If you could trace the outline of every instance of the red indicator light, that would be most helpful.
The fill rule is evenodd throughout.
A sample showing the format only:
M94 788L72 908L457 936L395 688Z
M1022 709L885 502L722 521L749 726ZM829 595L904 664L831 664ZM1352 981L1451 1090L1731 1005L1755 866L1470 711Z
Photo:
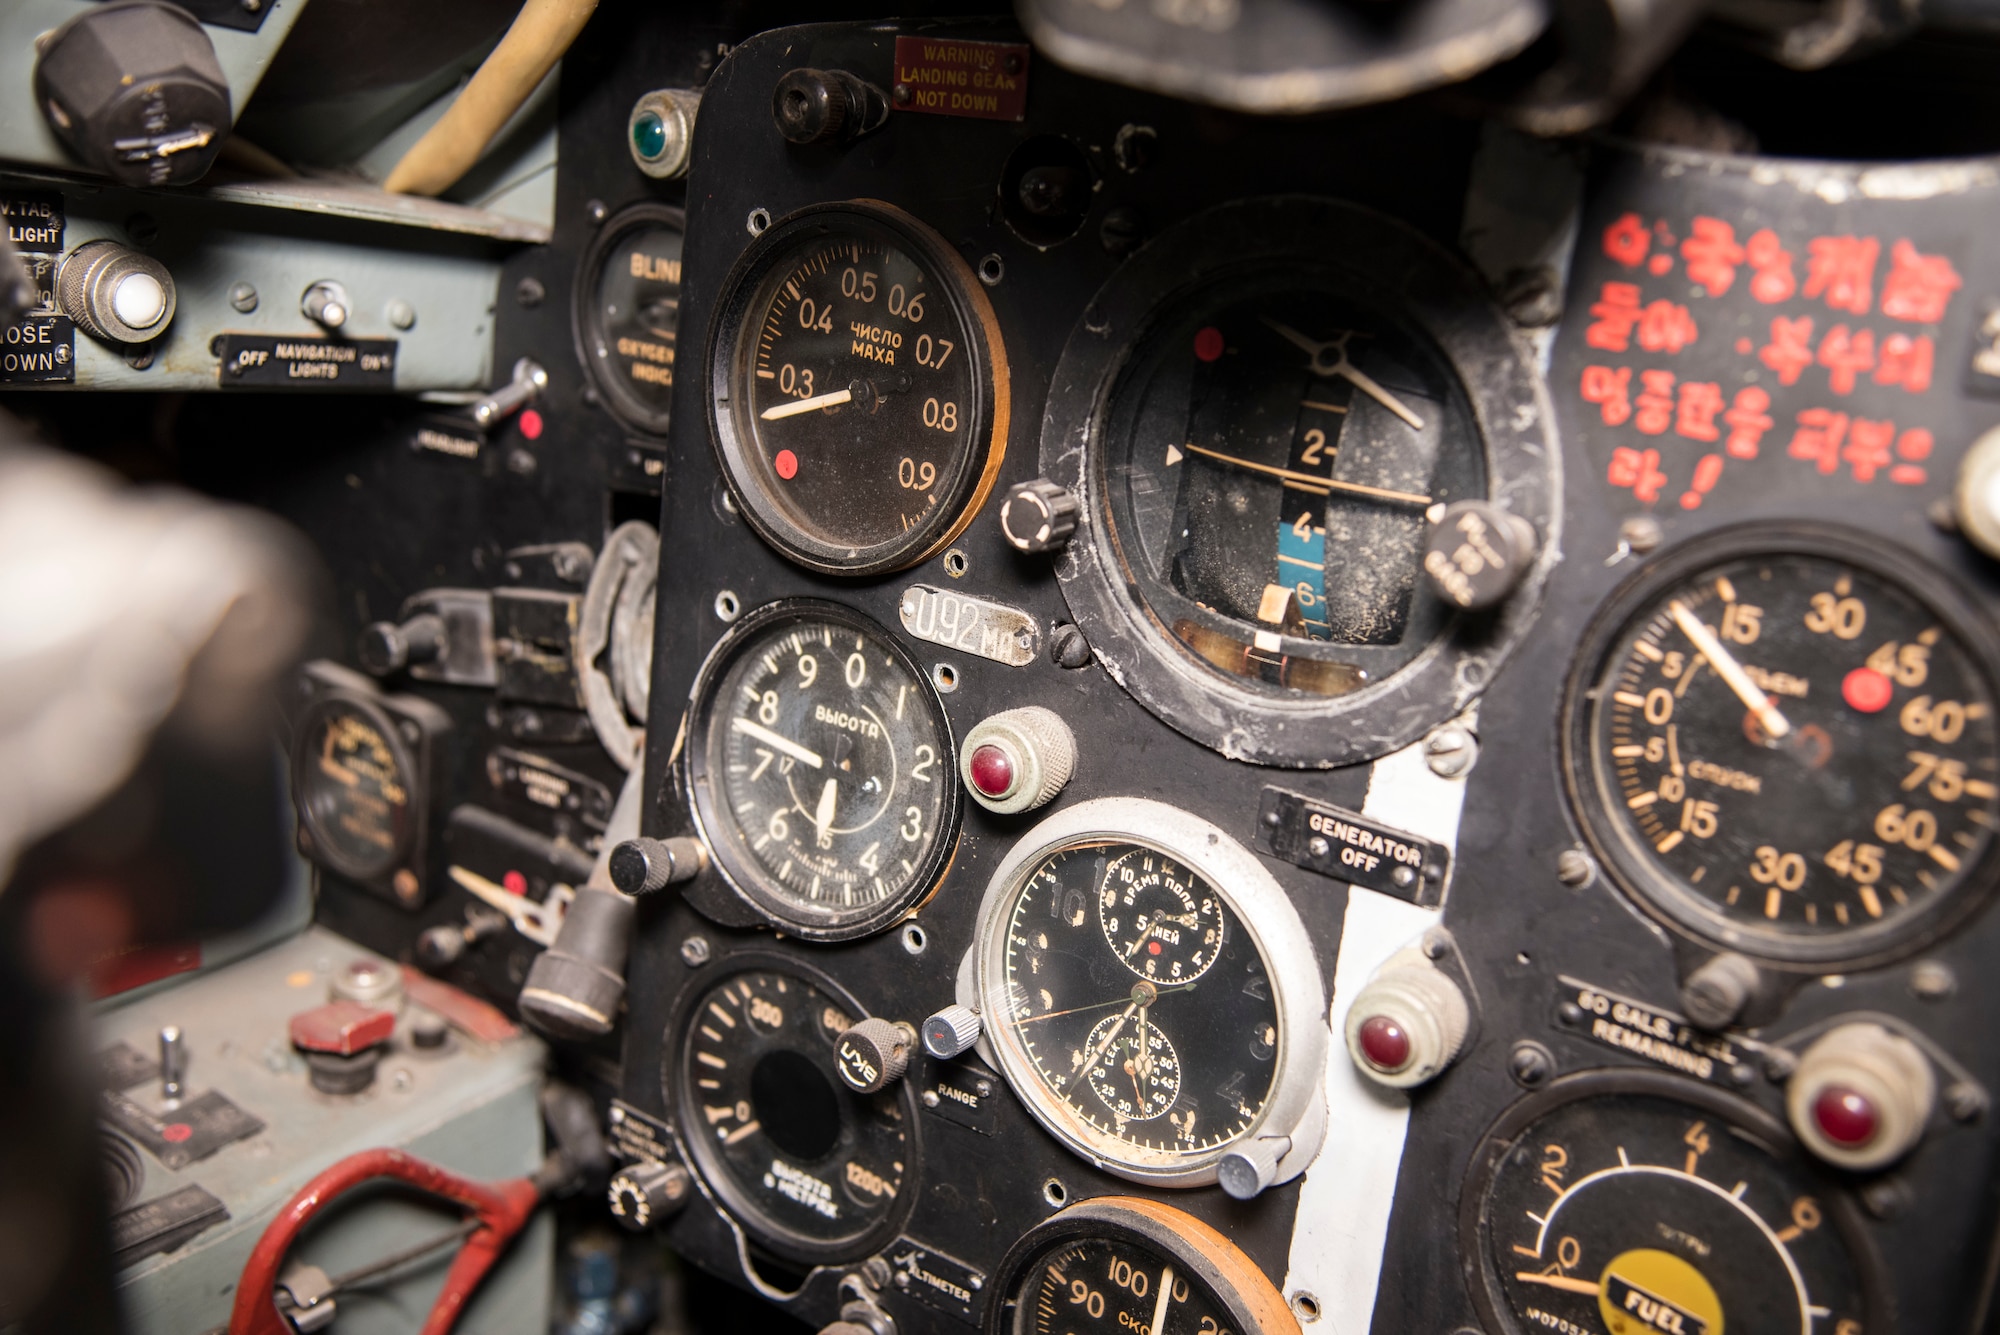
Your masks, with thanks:
M774 458L774 468L780 478L789 481L797 475L799 468L798 457L790 449L781 449Z
M1893 693L1893 684L1886 675L1864 665L1850 671L1843 680L1842 695L1848 705L1859 712L1875 714L1889 705Z
M1197 332L1194 339L1194 351L1197 358L1204 362L1216 362L1225 352L1225 340L1221 331L1213 326L1205 326Z
M534 408L522 411L518 419L519 428L523 436L531 441L539 439L543 433L545 423L543 417Z
M1383 1072L1394 1072L1403 1069L1410 1061L1412 1044L1407 1031L1391 1017L1377 1014L1365 1020L1359 1028L1358 1035L1362 1054L1370 1065Z
M1013 757L1002 747L991 742L978 747L973 753L969 766L971 780L981 793L990 798L1003 798L1012 791L1015 781L1015 767Z
M517 870L510 869L503 875L502 882L503 887L512 895L526 897L529 887L527 879L524 874Z
M1844 1086L1828 1085L1819 1094L1813 1104L1813 1116L1820 1131L1835 1144L1845 1147L1858 1147L1872 1141L1880 1129L1880 1116L1872 1101L1857 1091Z

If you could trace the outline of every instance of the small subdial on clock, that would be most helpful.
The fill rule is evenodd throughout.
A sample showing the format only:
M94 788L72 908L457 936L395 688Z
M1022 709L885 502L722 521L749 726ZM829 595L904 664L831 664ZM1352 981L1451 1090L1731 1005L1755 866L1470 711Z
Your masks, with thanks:
M1120 1121L1148 1121L1169 1111L1179 1095L1181 1074L1178 1056L1169 1038L1156 1025L1119 1016L1108 1016L1094 1028L1077 1056L1080 1061L1090 1061L1086 1079L1095 1093Z
M1149 980L1178 984L1194 981L1209 970L1223 941L1224 927L1217 898L1201 882L1172 860L1149 849L1136 848L1108 862L1098 894L1098 918L1106 940L1127 968Z
M822 938L873 931L935 882L956 828L957 794L948 726L922 673L881 631L852 612L822 604L779 604L754 614L716 650L697 690L704 744L691 754L697 808L729 880L779 925Z

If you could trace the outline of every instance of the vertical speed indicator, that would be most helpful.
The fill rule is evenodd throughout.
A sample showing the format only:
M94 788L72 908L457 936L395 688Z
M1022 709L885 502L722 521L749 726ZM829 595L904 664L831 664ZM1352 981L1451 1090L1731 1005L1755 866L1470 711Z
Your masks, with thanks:
M1008 428L1006 363L993 314L976 279L954 249L914 219L884 204L857 202L804 209L765 231L729 277L710 356L713 427L724 473L750 524L783 553L814 570L859 574L902 568L928 558L962 530L993 485Z

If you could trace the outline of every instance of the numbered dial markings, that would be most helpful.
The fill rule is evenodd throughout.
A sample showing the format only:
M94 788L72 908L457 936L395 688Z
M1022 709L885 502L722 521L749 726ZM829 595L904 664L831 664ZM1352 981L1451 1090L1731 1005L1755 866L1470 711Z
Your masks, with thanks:
M858 1095L832 1079L836 1040L854 1022L848 1008L815 983L796 974L769 970L741 973L700 996L685 1022L678 1075L682 1132L707 1180L739 1219L768 1242L803 1258L870 1238L895 1211L909 1158L907 1110L896 1092Z
M1223 938L1220 900L1191 873L1153 850L1134 849L1108 863L1097 897L1098 917L1106 940L1128 969L1151 981L1173 983L1190 982L1203 975L1213 963Z
M1607 1331L1615 1335L1749 1331L1811 1335L1860 1335L1873 1329L1859 1263L1833 1213L1846 1207L1807 1172L1797 1152L1777 1150L1783 1134L1744 1104L1744 1118L1651 1093L1613 1093L1564 1101L1535 1119L1500 1152L1485 1191L1480 1258L1503 1322L1514 1332Z
M1976 656L1943 613L1892 576L1832 552L1746 554L1703 566L1646 593L1611 641L1586 724L1592 823L1632 890L1685 925L1732 946L1831 958L1933 916L1966 890L2000 823L2000 745L1992 687Z
M920 558L950 531L985 475L993 378L982 297L968 288L954 258L912 221L874 205L815 211L773 229L738 281L740 296L727 307L733 360L717 419L725 465L760 528L789 553L821 569L888 570Z
M1016 1316L1008 1335L1122 1335L1142 1331L1157 1335L1234 1335L1240 1327L1216 1294L1182 1264L1147 1246L1122 1238L1084 1238L1056 1246L1031 1261L1016 1301Z
M948 854L956 824L958 794L949 731L936 697L918 670L879 630L853 614L821 612L808 607L746 622L743 634L717 649L717 662L704 672L697 715L706 733L700 749L706 763L694 786L697 805L717 856L730 880L782 924L809 932L876 926L931 886Z
M1006 920L1001 974L1010 1004L1002 1020L1038 1082L1030 1103L1112 1159L1147 1161L1210 1157L1253 1128L1273 1088L1279 1020L1264 959L1217 889L1157 848L1127 842L1093 842L1062 849L1042 860L1023 881Z
M413 816L411 782L398 746L389 737L387 721L345 702L331 701L319 706L306 721L294 770L300 805L316 853L349 875L377 875L401 858L410 837Z

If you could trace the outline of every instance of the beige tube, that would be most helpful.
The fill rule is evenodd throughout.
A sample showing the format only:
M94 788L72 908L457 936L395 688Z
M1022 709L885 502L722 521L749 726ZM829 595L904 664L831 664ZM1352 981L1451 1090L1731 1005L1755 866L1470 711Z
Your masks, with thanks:
M513 24L445 114L399 161L383 184L387 192L435 196L450 188L472 167L494 137L568 49L595 8L597 0L527 0Z

